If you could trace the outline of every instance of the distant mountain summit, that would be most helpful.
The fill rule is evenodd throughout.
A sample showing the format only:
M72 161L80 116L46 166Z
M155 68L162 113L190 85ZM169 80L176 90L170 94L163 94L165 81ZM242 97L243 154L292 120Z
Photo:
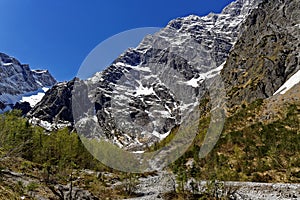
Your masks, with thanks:
M48 70L31 70L28 64L22 64L16 59L3 53L0 53L0 112L2 112L10 109L18 102L22 101L22 98L31 96L40 93L44 93L44 90L53 86L57 82L53 77ZM33 106L34 105L32 102L28 102Z

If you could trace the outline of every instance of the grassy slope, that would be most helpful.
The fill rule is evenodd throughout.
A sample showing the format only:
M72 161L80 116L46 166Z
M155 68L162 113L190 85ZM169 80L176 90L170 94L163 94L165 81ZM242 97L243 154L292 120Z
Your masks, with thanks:
M171 166L174 172L184 177L193 177L197 179L204 179L208 180L215 179L229 181L247 181L270 182L300 182L300 176L300 103L299 92L300 84L286 94L263 100L259 99L248 105L243 105L236 111L230 114L226 121L223 131L219 140L212 152L205 159L199 159L198 154L200 147L207 130L210 119L208 114L199 120L199 133L189 151ZM186 167L186 162L190 160L194 161L193 167Z

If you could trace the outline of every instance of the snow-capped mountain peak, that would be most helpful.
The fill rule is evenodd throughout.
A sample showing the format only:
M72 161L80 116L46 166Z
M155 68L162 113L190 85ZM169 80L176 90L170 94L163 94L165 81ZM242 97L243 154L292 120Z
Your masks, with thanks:
M22 98L26 96L27 98L32 95L36 95L38 94L40 98L44 92L43 88L48 88L55 84L56 81L47 70L30 70L30 66L26 64L22 64L16 59L3 53L0 53L0 102L5 105L6 108L0 109L0 113L6 111L12 108L14 104L22 100ZM31 102L32 107L37 100L35 97L35 100Z

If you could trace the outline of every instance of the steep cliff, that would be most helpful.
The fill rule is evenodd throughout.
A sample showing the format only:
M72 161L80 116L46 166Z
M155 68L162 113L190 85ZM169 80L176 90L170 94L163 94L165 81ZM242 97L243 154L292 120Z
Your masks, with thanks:
M259 8L254 10L244 23L241 29L241 35L230 54L221 73L226 84L226 88L229 99L229 106L239 105L243 103L249 103L259 98L267 98L271 96L293 75L300 70L300 66L299 62L300 57L299 53L300 39L300 19L299 14L300 2L291 0L282 1L278 0L271 1L263 1Z

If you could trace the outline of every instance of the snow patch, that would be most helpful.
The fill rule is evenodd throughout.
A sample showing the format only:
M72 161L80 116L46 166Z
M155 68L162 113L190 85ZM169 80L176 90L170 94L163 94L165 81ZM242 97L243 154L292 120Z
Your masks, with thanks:
M36 80L37 83L41 86L42 86L42 83L40 81ZM36 78L36 77L35 76L35 78Z
M153 87L147 88L149 87L145 87L138 81L139 82L139 86L136 90L135 96L146 95L156 94L155 93L153 89Z
M130 68L137 71L151 72L150 68L148 67L133 66L120 62L117 62L115 65L115 66L120 67L125 67Z
M273 95L282 94L284 94L294 86L298 83L300 82L300 70L297 72L284 83Z
M215 77L216 75L220 73L220 72L223 68L225 64L225 62L223 63L218 67L207 72L202 74L201 75L200 73L198 78L193 78L185 83L190 86L197 88L198 86L199 88L199 83L202 83L205 79L209 79Z
M32 70L34 73L39 74L43 74L49 72L46 70Z
M66 127L70 127L71 125L71 123L67 121L60 121L57 123L51 123L47 121L45 121L35 117L34 117L30 119L29 118L29 122L34 125L42 127L47 130L50 131L57 129L61 129Z
M29 122L34 125L38 125L46 129L47 130L51 131L52 129L52 124L46 121L41 120L37 118L33 117L32 119L29 119Z
M193 78L185 83L188 85L196 88L199 87L199 83L203 81L204 79L205 78L201 75L200 74L199 78Z
M218 67L207 72L203 74L202 75L207 78L212 78L216 76L216 75L220 73L220 72L223 68L226 62L226 61L223 63Z
M131 153L138 154L142 154L146 151L134 151Z
M184 20L191 21L196 21L201 20L201 17L196 15L190 15L188 16L183 18Z
M3 66L8 66L13 65L13 63L2 63Z
M169 131L163 134L158 133L160 132L154 131L153 130L152 135L153 135L161 140L162 140L167 137L170 133L172 131Z
M38 95L39 96L45 93L49 88L44 87L32 92L29 92L22 94L13 95L4 93L5 94L0 95L0 101L4 103L5 104L11 104L13 105L18 102L22 102L27 101L22 99L26 99L29 100L31 96L34 100L36 95ZM39 94L40 93L42 94Z
M89 81L93 84L95 84L100 81L104 81L104 79L102 77L102 72L98 72L96 73L92 76L92 77L87 79L87 81Z
M41 101L45 94L45 91L46 93L49 89L50 88L43 87L42 90L42 92L37 92L37 94L29 95L31 96L26 96L26 95L22 97L23 98L19 101L22 102L27 102L29 103L31 107L33 107L38 103Z

